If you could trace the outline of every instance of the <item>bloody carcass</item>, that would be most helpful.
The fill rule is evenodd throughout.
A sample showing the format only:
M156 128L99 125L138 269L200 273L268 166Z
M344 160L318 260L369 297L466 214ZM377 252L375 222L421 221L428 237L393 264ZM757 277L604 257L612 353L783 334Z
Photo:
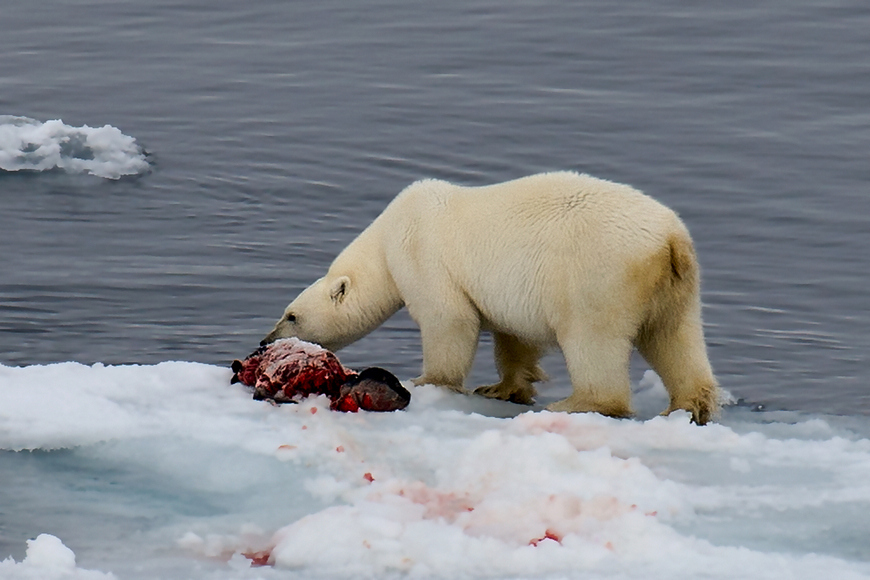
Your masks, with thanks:
M254 399L271 401L277 403L293 403L312 395L326 395L330 400L332 410L355 412L360 409L372 411L391 411L405 408L410 400L410 393L403 387L395 376L383 369L372 367L358 373L343 366L335 354L317 345L294 338L278 340L257 350L243 360L236 360L232 362L233 377L231 383L239 382L253 389Z

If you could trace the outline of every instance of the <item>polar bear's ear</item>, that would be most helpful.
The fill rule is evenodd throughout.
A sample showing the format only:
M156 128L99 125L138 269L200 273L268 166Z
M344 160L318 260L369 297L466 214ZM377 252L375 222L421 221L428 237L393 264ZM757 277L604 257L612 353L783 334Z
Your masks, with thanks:
M335 280L330 289L330 297L336 305L341 303L345 297L351 280L346 276L342 276Z

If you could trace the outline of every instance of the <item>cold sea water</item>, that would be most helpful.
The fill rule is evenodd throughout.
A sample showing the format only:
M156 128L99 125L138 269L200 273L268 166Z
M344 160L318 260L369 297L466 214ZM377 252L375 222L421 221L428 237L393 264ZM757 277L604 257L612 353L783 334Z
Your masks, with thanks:
M162 404L139 391L170 383L163 395L212 409L208 388L193 385L226 381L225 366L254 349L291 298L325 271L332 258L410 182L427 176L478 186L548 170L574 170L633 185L678 211L693 235L703 272L704 321L710 357L719 381L740 403L725 410L721 426L738 442L769 424L768 443L809 439L849 447L829 495L842 497L836 509L813 502L774 531L735 518L724 533L687 516L664 527L711 542L769 553L823 554L868 575L867 523L870 465L870 298L870 4L856 0L704 3L591 1L289 2L44 0L0 5L0 489L0 560L0 576L30 578L24 540L54 532L78 555L80 565L119 577L228 577L216 554L241 578L239 525L254 520L264 537L315 509L302 502L280 516L260 505L244 514L254 484L222 481L213 470L250 470L278 488L286 476L318 482L305 488L325 504L359 510L330 529L344 529L366 510L343 488L340 468L315 473L277 470L254 452L225 455L217 438L185 446L183 425L206 429L208 417L190 418L172 406L173 427L154 430L149 413ZM381 365L405 380L420 373L421 353L417 328L402 311L376 332L339 353L349 367ZM788 478L812 487L830 452L798 445L793 452L769 451L771 478L754 481L801 503ZM302 574L487 576L477 569L419 568L374 557L368 568L292 559L284 551L274 561ZM696 471L709 447L659 461L668 449L615 444L615 456L638 457L661 479ZM444 419L451 438L502 424L463 424L438 395L422 392L434 415L410 415L434 431ZM543 404L565 395L570 386L559 354L543 361L552 381L540 389ZM131 397L129 431L95 409L91 397ZM209 568L192 570L170 559L150 568L137 559L139 541L165 560L168 545ZM708 496L682 511L725 518L743 491L718 502ZM492 383L491 343L484 337L470 383ZM751 471L756 457L717 450L730 477ZM215 425L249 421L234 436L253 436L260 418L224 416L214 408ZM786 513L786 507L754 497L739 509ZM57 560L43 538L29 557L33 566ZM468 412L508 416L516 412L459 401ZM654 385L639 358L631 363L635 384ZM572 575L532 563L517 574ZM157 456L165 453L210 458L175 464ZM202 479L204 469L215 482L198 489L177 482ZM619 569L631 578L633 559L599 570ZM109 395L117 381L138 393ZM705 553L703 549L675 542L676 552ZM698 565L734 561L722 553ZM612 422L612 435L635 428ZM402 445L380 433L384 446ZM301 464L317 461L315 447Z

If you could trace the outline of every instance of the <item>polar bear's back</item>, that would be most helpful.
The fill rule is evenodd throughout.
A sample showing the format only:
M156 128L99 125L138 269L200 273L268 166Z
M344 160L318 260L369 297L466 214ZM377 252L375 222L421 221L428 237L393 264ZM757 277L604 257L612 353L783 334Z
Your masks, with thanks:
M542 342L553 342L554 317L573 309L596 308L595 304L636 304L639 300L627 297L614 300L614 292L642 292L644 287L655 285L669 262L668 247L675 235L692 245L685 227L673 211L629 186L570 172L537 174L505 183L479 187L465 187L438 180L419 181L406 188L383 213L380 231L393 240L385 242L395 281L415 296L425 294L425 288L442 288L449 283L457 292L471 299L492 328L523 328L530 338Z
M571 262L580 256L617 258L622 252L636 255L641 248L658 249L675 227L684 230L679 219L673 211L632 187L572 172L554 172L534 175L507 182L481 187L465 187L438 180L421 180L406 188L396 200L398 218L403 224L409 220L442 250L451 245L456 248L455 253L485 259L508 252L517 257L528 252L549 252L552 257L562 256Z

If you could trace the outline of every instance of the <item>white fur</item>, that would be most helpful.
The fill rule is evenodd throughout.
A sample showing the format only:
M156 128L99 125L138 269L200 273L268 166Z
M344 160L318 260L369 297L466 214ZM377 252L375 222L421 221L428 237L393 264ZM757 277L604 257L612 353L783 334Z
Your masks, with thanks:
M537 363L546 348L561 347L571 376L574 394L550 407L555 410L596 411L620 417L631 414L628 363L631 348L635 345L663 380L671 396L670 410L689 409L698 423L706 422L716 410L716 385L707 357L701 322L698 267L688 231L674 212L629 186L568 172L542 174L484 187L464 187L437 180L423 180L408 186L335 260L327 273L296 298L264 342L295 335L335 351L372 331L404 305L420 327L424 354L423 374L415 382L439 384L461 392L473 360L481 329L493 332L500 383L476 389L482 395L530 404L535 393L532 383L546 378Z

